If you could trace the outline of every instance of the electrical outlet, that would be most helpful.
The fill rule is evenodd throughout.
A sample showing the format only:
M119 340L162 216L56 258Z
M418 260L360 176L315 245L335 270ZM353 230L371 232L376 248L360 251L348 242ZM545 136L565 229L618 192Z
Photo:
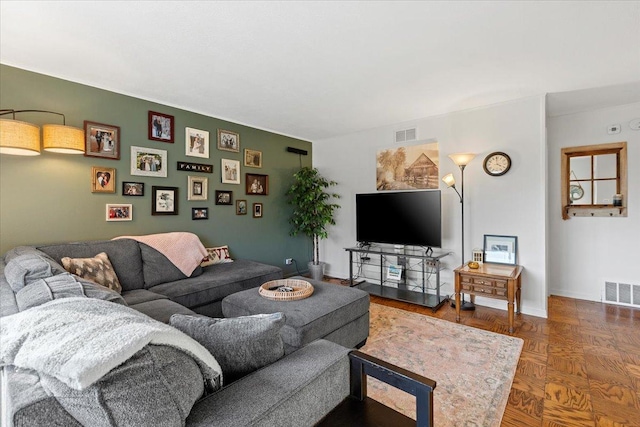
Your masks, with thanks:
M291 265L293 263L293 259L291 258L286 258L285 261L285 265Z

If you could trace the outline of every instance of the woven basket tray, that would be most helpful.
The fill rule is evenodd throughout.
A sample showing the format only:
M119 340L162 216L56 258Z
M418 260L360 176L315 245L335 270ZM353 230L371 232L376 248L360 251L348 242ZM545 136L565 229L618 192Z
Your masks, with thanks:
M291 301L303 299L311 296L314 290L313 286L308 281L293 279L282 279L280 280L275 280L267 282L260 286L259 293L263 297L271 300L282 301ZM274 289L275 288L282 288L284 287L293 289L290 291L285 291Z

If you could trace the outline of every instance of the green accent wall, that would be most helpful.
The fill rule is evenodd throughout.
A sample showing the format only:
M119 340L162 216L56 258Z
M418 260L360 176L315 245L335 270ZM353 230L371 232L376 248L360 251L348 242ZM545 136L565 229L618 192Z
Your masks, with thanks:
M286 276L295 273L295 265L284 266L284 259L290 257L296 260L301 271L305 270L311 254L311 241L305 237L290 237L288 219L292 209L286 202L285 193L298 167L312 165L310 142L281 135L120 94L0 64L0 108L17 110L30 109L48 110L65 114L67 125L83 128L85 120L119 126L121 131L121 160L42 152L41 156L31 157L0 155L0 253L21 245L104 239L125 235L137 235L177 231L187 231L197 234L206 246L229 245L232 257L251 259L283 267ZM136 176L130 174L131 146L166 150L168 154L168 178ZM151 216L152 186L179 187L178 216ZM149 110L175 116L175 143L148 140L148 114ZM209 159L185 156L185 126L208 131L210 144ZM91 170L92 166L116 168L116 193L91 193ZM267 174L269 178L269 194L265 196L245 195L245 173ZM187 201L187 180L190 175L208 177L208 201ZM221 158L240 161L241 185L221 184ZM217 150L217 129L228 130L240 134L240 153ZM106 222L106 204L133 204L133 221ZM39 125L47 123L61 124L61 116L39 113L20 113L15 119ZM213 164L213 174L177 171L177 161ZM245 148L263 151L263 168L250 168L243 165L243 156ZM144 182L145 192L143 197L122 196L122 181ZM233 191L233 206L215 205L215 190ZM192 207L209 207L209 220L191 220ZM248 200L248 215L237 216L235 212L236 199ZM252 218L252 203L263 203L263 218ZM309 155L301 156L285 151L288 146L307 150Z

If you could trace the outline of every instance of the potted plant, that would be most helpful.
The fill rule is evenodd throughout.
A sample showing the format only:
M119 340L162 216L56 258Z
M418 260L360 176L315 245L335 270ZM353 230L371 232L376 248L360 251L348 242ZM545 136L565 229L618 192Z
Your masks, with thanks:
M338 194L325 191L330 187L338 184L334 181L330 181L321 176L316 168L304 167L294 174L294 182L286 193L289 198L288 203L294 206L294 210L289 222L293 227L290 233L293 237L301 232L313 239L313 257L309 265L311 276L314 280L322 280L324 266L319 260L319 240L328 237L326 225L335 225L334 211L341 206L331 202L333 198L340 198Z

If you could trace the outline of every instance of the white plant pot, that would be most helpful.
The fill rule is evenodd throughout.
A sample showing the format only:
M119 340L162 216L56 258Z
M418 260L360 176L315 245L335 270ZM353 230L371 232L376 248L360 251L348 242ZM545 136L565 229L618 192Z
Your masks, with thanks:
M325 263L321 262L315 266L312 262L308 262L308 266L311 277L313 280L322 281L323 277L324 277L324 269Z

